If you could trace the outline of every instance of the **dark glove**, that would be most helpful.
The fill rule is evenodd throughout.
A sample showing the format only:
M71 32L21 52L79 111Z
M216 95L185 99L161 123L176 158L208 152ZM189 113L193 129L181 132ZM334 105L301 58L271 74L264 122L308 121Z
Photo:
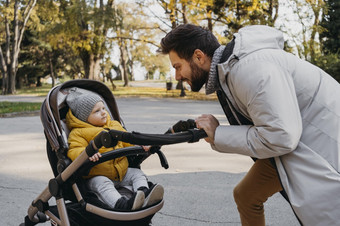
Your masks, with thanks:
M196 128L196 124L194 120L193 119L189 119L185 121L181 120L179 121L171 127L170 127L166 133L174 133L178 132L187 131L187 130Z

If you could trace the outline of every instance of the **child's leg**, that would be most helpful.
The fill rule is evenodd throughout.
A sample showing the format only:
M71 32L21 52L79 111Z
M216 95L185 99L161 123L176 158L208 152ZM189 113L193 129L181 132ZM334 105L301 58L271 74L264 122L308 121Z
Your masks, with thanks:
M108 178L104 176L96 176L92 178L87 180L87 187L96 194L99 199L100 200L112 208L114 208L117 201L119 199L122 197L116 189L113 181Z
M129 184L133 186L133 192L139 191L143 191L145 198L143 205L143 207L150 206L155 204L163 199L164 192L164 188L160 185L159 184L155 184L151 187L149 188L145 174L140 169L132 168L128 168L128 170L122 182L126 180L126 183L131 183Z
M141 187L145 187L148 188L148 184L146 175L143 172L143 171L137 168L128 168L127 172L124 178L118 185L122 187L132 185L134 193L135 192Z
M162 200L164 193L164 189L161 185L157 184L155 184L150 188L149 188L146 175L140 169L136 168L128 168L127 172L123 180L123 181L118 185L123 187L128 185L132 185L133 189L133 191L137 193L138 195L141 191L145 197L145 199L142 207L150 206Z

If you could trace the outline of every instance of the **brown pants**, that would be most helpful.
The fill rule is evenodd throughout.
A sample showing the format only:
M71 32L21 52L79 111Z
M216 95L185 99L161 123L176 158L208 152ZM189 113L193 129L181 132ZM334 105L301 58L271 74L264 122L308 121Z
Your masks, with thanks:
M254 164L246 175L241 181L234 189L234 198L240 215L242 226L265 226L264 208L263 203L271 196L277 192L281 191L282 189L277 172L272 164L269 159L258 159Z

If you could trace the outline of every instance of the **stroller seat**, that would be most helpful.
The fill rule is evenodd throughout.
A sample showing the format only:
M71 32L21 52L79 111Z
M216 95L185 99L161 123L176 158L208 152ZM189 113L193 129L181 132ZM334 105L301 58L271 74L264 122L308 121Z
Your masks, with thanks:
M20 224L24 226L33 225L50 220L53 225L139 225L150 225L152 217L164 206L164 200L150 206L134 211L123 211L110 208L103 203L93 194L87 190L82 177L96 164L123 156L127 156L129 163L129 167L139 167L142 162L152 154L149 152L145 152L143 148L139 146L135 146L119 149L102 154L102 158L98 162L94 163L88 160L88 148L76 159L72 162L67 156L68 146L67 139L69 132L65 122L66 113L69 109L65 100L70 89L74 87L85 90L87 92L94 92L102 97L104 101L111 118L120 122L124 128L124 124L120 116L115 99L109 88L100 82L92 80L71 80L51 89L41 107L40 116L44 129L44 133L47 141L46 146L48 158L55 178L53 178L49 181L48 185L38 197L33 201L28 210L28 214L25 218L25 223ZM56 200L56 206L50 206L48 202L53 196ZM120 192L128 196L129 191L122 189ZM90 143L89 150L93 147L93 143ZM152 186L152 181L148 183Z

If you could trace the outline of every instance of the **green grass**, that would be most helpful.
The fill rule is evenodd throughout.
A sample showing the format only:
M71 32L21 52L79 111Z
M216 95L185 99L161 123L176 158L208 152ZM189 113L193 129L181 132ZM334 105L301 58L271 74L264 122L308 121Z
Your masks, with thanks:
M113 92L115 97L143 97L166 98L177 98L181 99L204 100L217 100L216 94L208 95L208 96L203 93L192 92L187 90L185 90L186 97L180 97L181 91L176 89L167 91L165 87L165 81L164 84L164 88L154 87L124 87L122 81L114 81L116 88ZM21 89L17 90L17 94L20 95L46 96L50 89L52 85L44 84L40 87L25 87ZM106 85L111 91L112 87L110 83L106 83ZM143 80L139 82L143 85ZM156 81L156 83L161 83L160 81Z
M12 113L17 112L30 112L40 110L41 104L42 103L36 103L18 102L10 102L4 101L6 102L0 102L0 114Z
M52 86L48 84L44 84L40 87L25 87L16 90L18 95L27 95L42 96L46 96L51 88L52 88Z
M216 94L208 95L208 96L203 93L198 93L185 90L186 97L180 97L181 90L166 90L164 81L164 88L152 87L123 87L123 83L120 81L115 81L116 88L113 93L116 98L123 97L142 97L165 98L176 98L180 99L203 100L217 100ZM17 112L28 112L35 111L40 109L41 103L5 102L0 102L0 114L12 113ZM17 95L46 96L51 88L51 85L45 84L40 87L26 87L17 90ZM111 83L106 83L107 87L112 90Z
M186 96L184 97L180 97L181 90L171 90L167 91L166 88L148 87L127 87L117 86L116 90L113 91L114 96L117 97L144 97L165 98L175 98L182 99L203 100L213 100L217 99L216 95L208 95L208 96L203 93L199 93L193 92L186 90L185 91Z

